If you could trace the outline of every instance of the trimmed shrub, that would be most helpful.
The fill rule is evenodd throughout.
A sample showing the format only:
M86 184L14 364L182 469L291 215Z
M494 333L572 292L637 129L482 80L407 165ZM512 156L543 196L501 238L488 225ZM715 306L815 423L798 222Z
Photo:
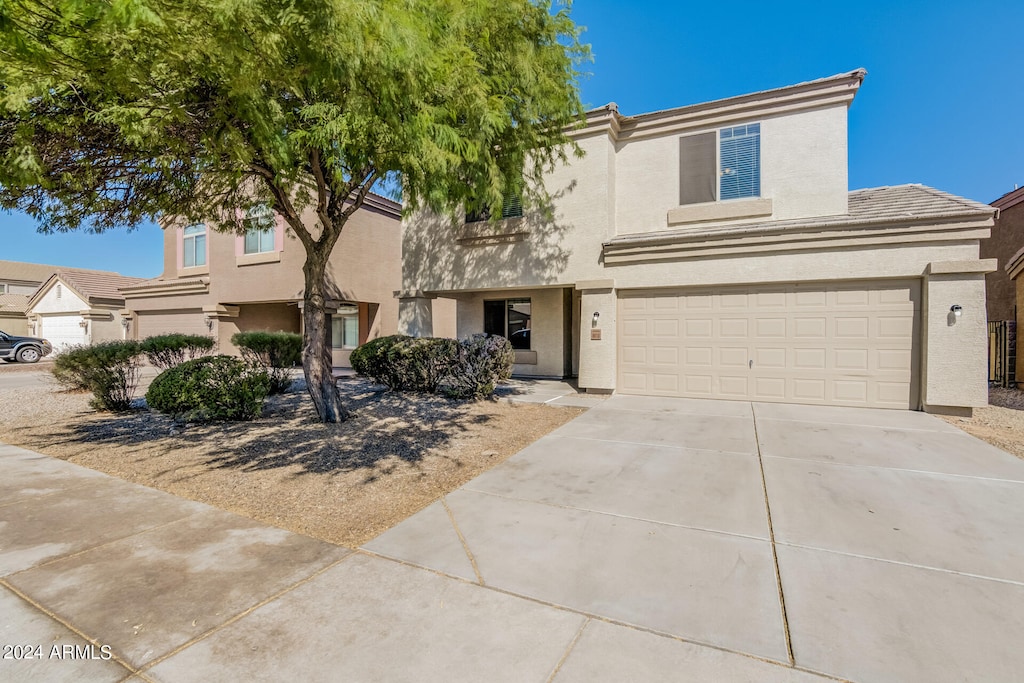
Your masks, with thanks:
M139 344L142 351L150 364L163 370L171 368L184 362L207 354L214 349L215 341L212 337L200 335L189 335L176 333L148 337Z
M404 335L392 335L374 339L367 342L353 350L350 355L350 362L355 372L370 378L376 382L390 386L394 380L387 359L387 355L392 346L401 341L412 338Z
M480 399L491 395L499 383L510 379L514 360L514 351L510 342L502 336L478 334L459 342L455 359L450 365L446 374L440 381L437 389L439 393L450 398L467 399Z
M270 374L263 368L234 357L219 355L196 358L166 370L155 378L146 394L147 404L153 409L187 421L250 420L259 416L271 385Z
M396 341L387 351L386 358L392 382L389 386L397 390L424 392L435 392L440 381L449 371L459 352L459 344L456 340L444 338L409 338Z
M104 411L122 411L130 409L133 395L138 383L139 357L141 353L138 342L127 340L104 342L88 346L81 346L70 349L58 355L54 362L53 375L62 384L70 388L90 390L95 397L89 403L94 409Z
M297 333L256 331L254 332L239 332L232 336L231 343L240 349L243 358L250 363L261 365L268 369L271 384L270 389L271 394L283 393L291 387L289 369L301 364L303 337Z
M509 341L501 336L479 334L462 341L443 338L416 338L400 335L379 338L366 343L353 351L349 359L355 371L395 390L437 392L451 398L466 399L488 397L500 382L510 378L515 354Z
M90 347L82 345L66 349L55 356L51 372L56 381L69 390L85 391L89 390L87 362Z

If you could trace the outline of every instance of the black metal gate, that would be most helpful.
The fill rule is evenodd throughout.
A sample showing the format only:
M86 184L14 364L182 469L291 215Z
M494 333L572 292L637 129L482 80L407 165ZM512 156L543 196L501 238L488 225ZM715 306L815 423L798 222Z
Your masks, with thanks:
M1004 387L1015 387L1015 367L1016 323L1012 321L994 321L988 323L989 381L992 385Z

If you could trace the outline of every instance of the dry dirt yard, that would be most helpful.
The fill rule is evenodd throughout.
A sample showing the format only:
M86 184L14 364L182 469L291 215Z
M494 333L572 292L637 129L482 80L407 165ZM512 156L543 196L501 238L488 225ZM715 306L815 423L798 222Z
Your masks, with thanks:
M338 383L354 418L342 425L319 424L300 379L288 394L269 399L262 418L246 423L177 424L169 418L143 409L120 415L98 413L88 407L89 394L64 392L55 385L0 390L0 441L32 450L336 544L357 547L581 413L581 409L499 401L459 402L433 396L397 394L354 378Z
M1024 459L1024 391L1017 389L991 388L989 392L989 406L974 409L972 418L944 417L946 421L983 440L1019 457Z

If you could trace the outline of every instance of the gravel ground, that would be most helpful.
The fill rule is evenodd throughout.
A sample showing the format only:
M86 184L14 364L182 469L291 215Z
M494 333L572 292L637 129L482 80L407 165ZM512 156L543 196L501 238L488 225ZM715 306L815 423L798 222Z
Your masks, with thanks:
M458 402L432 396L399 394L360 380L342 380L339 386L354 417L343 425L320 424L300 380L290 393L269 400L263 417L250 423L180 424L143 408L123 415L99 414L88 407L89 394L67 392L43 386L0 391L0 440L333 543L355 548L581 413L582 409L492 401Z
M1024 459L1024 391L1017 389L989 388L989 407L975 408L971 418L943 417L946 421L987 442Z

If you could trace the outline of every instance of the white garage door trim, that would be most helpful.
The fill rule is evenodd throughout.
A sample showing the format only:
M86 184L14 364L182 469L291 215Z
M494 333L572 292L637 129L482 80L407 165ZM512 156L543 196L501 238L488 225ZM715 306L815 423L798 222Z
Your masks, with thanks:
M776 402L822 404L905 409L918 407L920 303L920 281L864 281L664 290L620 290L618 309L618 389L620 393Z
M79 314L71 314L69 315L41 315L39 336L48 340L53 346L54 352L58 353L70 347L86 343L86 330L82 327L83 317Z

